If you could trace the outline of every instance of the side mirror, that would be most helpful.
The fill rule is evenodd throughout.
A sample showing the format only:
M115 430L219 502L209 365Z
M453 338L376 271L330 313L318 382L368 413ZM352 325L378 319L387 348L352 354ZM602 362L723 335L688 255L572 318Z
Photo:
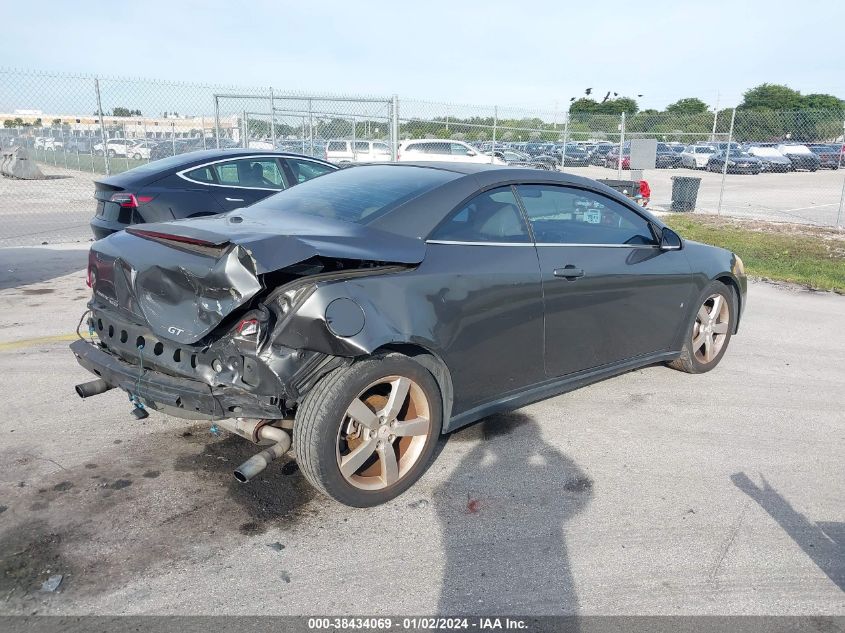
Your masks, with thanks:
M664 227L662 231L660 242L660 251L667 251L680 250L682 247L682 241L679 235L675 232L667 227Z
M467 150L466 155L471 157L477 155L477 151L476 153L475 151L470 149L471 150Z

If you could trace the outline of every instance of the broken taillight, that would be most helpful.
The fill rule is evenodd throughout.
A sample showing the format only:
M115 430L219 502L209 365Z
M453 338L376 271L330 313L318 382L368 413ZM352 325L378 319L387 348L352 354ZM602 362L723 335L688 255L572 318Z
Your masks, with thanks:
M250 337L257 336L259 332L259 323L257 319L246 319L241 321L237 327L238 336L246 338Z

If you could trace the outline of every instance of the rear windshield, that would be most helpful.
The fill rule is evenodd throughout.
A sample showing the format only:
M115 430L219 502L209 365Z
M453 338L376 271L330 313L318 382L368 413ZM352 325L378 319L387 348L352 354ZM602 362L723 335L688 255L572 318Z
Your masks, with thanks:
M456 173L438 169L410 166L361 166L343 169L303 183L274 195L264 201L244 210L241 215L249 216L250 210L272 209L330 218L366 225L401 204L460 176Z

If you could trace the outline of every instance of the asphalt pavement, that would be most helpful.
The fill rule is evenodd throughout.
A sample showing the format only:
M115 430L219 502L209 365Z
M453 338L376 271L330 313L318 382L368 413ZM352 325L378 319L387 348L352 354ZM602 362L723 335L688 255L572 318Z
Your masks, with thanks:
M0 613L99 614L431 614L435 613L584 614L845 614L845 369L845 297L752 283L745 318L720 367L696 377L655 365L473 425L447 438L423 480L386 506L367 510L345 508L312 491L291 460L280 460L250 484L237 484L230 471L254 449L243 440L210 431L210 425L153 414L146 421L134 421L126 395L113 391L82 402L72 386L89 378L66 348L89 294L83 280L84 249L72 248L0 249L0 545ZM40 591L49 577L62 576L57 591Z

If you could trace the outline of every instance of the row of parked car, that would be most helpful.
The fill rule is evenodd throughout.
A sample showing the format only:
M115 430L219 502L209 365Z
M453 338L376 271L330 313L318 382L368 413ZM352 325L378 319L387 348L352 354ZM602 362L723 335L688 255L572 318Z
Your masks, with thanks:
M687 168L722 171L727 160L729 173L787 172L801 170L816 171L823 168L838 169L845 161L845 145L837 144L763 143L730 143L724 142L685 144L658 142L657 147L655 167L659 169ZM565 164L569 167L592 165L618 169L620 165L625 170L630 169L630 141L623 143L621 155L618 144L608 142L590 143L574 143L566 145ZM563 146L554 144L506 144L496 143L495 154L506 153L513 157L526 150L521 157L523 161L548 163L552 158L559 167L564 159ZM492 143L480 144L480 149L490 151Z
M140 161L148 161L199 150L217 148L216 140L209 138L159 139L143 139L111 138L104 142L97 137L68 136L64 138L42 137L35 137L30 145L34 150L57 151L103 156L128 158ZM220 148L230 148L239 147L238 143L225 139L221 139Z

